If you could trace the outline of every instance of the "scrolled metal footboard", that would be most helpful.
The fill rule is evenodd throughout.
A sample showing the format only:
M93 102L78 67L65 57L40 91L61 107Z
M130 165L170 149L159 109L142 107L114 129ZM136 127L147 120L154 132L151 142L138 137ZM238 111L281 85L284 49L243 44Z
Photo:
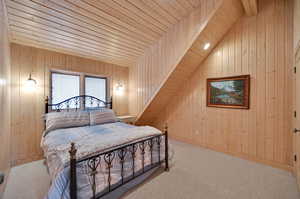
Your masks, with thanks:
M77 199L77 181L76 166L81 163L86 163L87 167L88 167L91 178L92 199L100 198L134 179L151 170L156 167L160 167L164 163L165 167L165 171L169 171L168 156L168 132L167 127L165 127L164 134L148 137L144 139L114 148L108 151L78 160L76 160L76 150L74 142L71 144L70 155L70 199ZM97 192L96 188L97 186L96 181L97 169L102 162L106 166L107 174L107 187L99 192ZM120 167L120 180L116 183L112 184L111 179L111 169L113 166L113 161L117 159ZM126 157L131 159L130 160L132 167L131 175L125 177L124 172L124 166ZM137 152L139 148L139 155L141 156L141 160L142 168L138 171L135 170L136 158ZM145 164L145 153L150 153L150 159L149 164ZM164 140L164 149L163 153L165 157L161 159L162 140ZM152 159L157 152L157 158L156 162ZM156 147L156 150L153 149Z

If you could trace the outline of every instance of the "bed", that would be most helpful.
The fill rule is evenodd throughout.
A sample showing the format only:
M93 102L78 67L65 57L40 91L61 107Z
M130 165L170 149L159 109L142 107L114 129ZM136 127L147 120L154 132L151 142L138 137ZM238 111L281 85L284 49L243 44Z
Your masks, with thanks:
M112 98L110 102L105 102L92 96L83 95L71 98L57 104L50 104L47 99L45 105L46 120L45 131L41 143L51 180L51 185L49 191L45 197L47 199L70 199L103 198L118 189L138 180L140 177L147 178L154 170L164 167L165 171L169 171L169 156L168 137L167 126L164 130L164 133L150 126L135 126L123 123L114 119L112 108ZM69 125L69 122L74 125Z

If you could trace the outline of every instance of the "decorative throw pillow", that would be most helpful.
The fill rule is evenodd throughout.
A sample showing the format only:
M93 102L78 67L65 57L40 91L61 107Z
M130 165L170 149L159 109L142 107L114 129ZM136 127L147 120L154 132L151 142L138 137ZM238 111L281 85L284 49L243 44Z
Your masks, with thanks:
M76 127L89 125L90 123L90 121L89 112L81 111L78 111L74 112L53 112L46 114L46 132L57 129L62 128Z
M117 121L117 119L113 110L109 109L101 109L103 110L91 111L90 114L90 125L94 125L108 123L112 123Z

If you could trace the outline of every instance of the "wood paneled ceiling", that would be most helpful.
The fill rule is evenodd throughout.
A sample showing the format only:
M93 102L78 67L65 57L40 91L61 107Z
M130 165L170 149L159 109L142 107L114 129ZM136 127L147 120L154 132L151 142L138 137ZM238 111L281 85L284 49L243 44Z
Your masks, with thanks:
M120 65L127 66L134 64L136 60L144 51L148 47L156 41L174 25L194 9L199 6L202 0L5 0L7 8L11 42L77 55Z

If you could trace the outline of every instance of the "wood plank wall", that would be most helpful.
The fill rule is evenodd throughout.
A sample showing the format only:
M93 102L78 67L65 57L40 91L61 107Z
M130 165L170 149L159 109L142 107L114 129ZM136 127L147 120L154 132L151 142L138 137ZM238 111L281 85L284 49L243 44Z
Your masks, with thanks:
M153 125L161 128L164 123L168 123L171 138L252 160L289 170L293 164L292 155L292 123L293 107L292 103L293 73L293 1L285 0L265 0L259 2L259 12L257 16L249 17L243 17L232 29L213 51L203 64L198 67L188 82L178 82L178 85L183 84L180 92L159 115ZM251 74L250 110L237 110L206 107L206 79L213 77L223 77L244 74Z
M203 26L210 14L221 0L213 0L209 1L202 1L201 6L196 9L172 28L158 41L144 52L144 53L138 60L136 65L130 67L130 102L129 107L131 115L138 115L143 110L145 105L148 103L152 96L161 86L168 74L176 67L178 60L184 55L186 50L190 47L191 40L198 34L197 31Z
M40 142L43 129L42 115L44 112L44 98L49 95L49 69L56 69L94 74L109 77L110 81L111 93L113 93L113 89L119 81L128 89L128 68L87 59L64 54L16 44L11 44L12 88L12 110L11 121L12 125L11 140L11 161L12 165L19 164L42 158L42 152L40 148ZM128 114L128 104L127 89L126 90L125 95L121 96L113 94L114 109L118 115L124 115ZM30 72L32 72L32 77L37 80L37 90L32 93L25 92L22 86L28 77Z
M175 61L174 65L167 76L164 77L164 81L161 83L160 87L156 88L156 92L153 94L137 117L136 122L137 125L141 125L153 120L156 117L160 110L164 108L168 103L178 92L179 87L177 82L183 82L187 81L196 68L204 61L211 51L222 39L225 35L244 13L243 7L240 0L228 0L224 1L221 1L209 15L204 24L199 30L195 30L198 32L193 39L191 39L189 44L185 45L189 48L178 51L184 50L184 55L174 57ZM209 49L205 50L203 48L207 42L211 43ZM226 17L226 23L224 20Z
M5 14L4 5L2 0L0 0L0 171L8 173L9 168L10 153L9 155L10 138L10 83L9 85L10 79L10 53L9 46L8 33ZM4 186L0 184L0 197L1 199L1 194Z
M294 0L294 50L294 65L297 69L298 73L299 72L300 66L300 1L298 0ZM299 77L299 75L295 73L293 80L294 87L293 89L294 93L293 100L293 104L295 108L295 110L300 110L297 106L297 97L300 96L300 92L295 89L299 88L297 86L297 77ZM300 148L297 144L297 139L299 139L299 134L294 134L293 143L294 149L294 153L299 156ZM295 162L294 167L294 172L297 177L298 183L299 187L300 186L299 179L299 168L300 163L299 162ZM293 127L298 128L299 126L298 122L300 118L297 118L293 117Z
M295 53L300 47L300 1L298 0L294 0L294 43Z

